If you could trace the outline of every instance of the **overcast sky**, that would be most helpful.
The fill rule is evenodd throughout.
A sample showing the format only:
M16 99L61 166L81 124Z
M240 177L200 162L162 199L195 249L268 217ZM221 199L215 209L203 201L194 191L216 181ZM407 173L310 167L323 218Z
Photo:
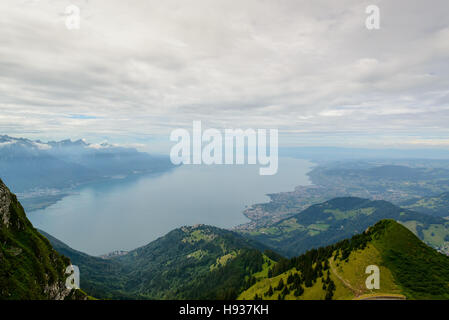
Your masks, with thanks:
M279 1L181 0L177 1L47 0L1 0L0 5L0 134L44 139L85 138L89 140L148 144L168 140L170 131L179 127L191 127L193 120L202 120L205 126L220 128L279 128L283 145L432 145L449 146L449 0L393 0L379 1L341 0ZM367 30L365 7L372 4L380 6L381 30ZM72 3L81 9L80 30L67 30L65 10Z

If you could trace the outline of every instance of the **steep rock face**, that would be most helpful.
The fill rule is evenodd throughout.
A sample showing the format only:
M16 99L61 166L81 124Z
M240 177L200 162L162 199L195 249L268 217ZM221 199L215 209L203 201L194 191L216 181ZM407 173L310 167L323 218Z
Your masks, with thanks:
M35 229L27 218L23 209L15 195L11 193L0 179L0 299L61 299L74 298L80 294L66 288L65 283L66 278L65 269L70 263L69 259L58 254L52 247L48 240Z
M0 220L1 224L6 226L7 228L9 225L9 221L10 213L9 215L10 200L9 191L0 179Z

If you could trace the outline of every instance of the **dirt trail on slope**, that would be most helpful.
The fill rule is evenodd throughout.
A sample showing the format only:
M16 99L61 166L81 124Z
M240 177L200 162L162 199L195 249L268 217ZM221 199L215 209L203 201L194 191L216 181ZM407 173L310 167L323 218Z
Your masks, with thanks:
M334 259L332 257L329 261L331 272L350 290L351 290L354 295L354 299L359 300L406 300L406 296L399 294L390 294L392 295L387 294L371 295L367 294L365 295L362 290L355 288L345 279L340 275L338 273L333 263L334 263Z
M338 274L338 273L336 269L333 264L334 260L332 257L329 261L330 267L332 272L348 289L352 291L355 297L356 298L360 296L363 292L359 289L354 288L348 281Z
M406 298L405 296L397 295L388 295L384 294L386 295L370 296L365 297L361 297L357 300L406 300Z

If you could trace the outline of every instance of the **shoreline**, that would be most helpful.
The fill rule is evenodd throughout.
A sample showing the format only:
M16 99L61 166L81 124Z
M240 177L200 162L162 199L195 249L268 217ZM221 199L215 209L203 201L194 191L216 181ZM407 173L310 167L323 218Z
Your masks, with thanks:
M284 216L276 215L271 212L266 210L264 207L269 206L276 203L276 200L284 195L295 193L300 190L313 189L320 188L314 184L310 177L310 174L319 164L315 161L308 159L302 159L290 157L286 157L288 158L307 161L311 163L310 170L306 174L309 184L296 185L293 190L276 192L265 194L269 199L267 202L261 202L253 204L244 209L241 213L250 221L233 227L229 230L240 232L248 231L271 224L275 223L285 218L288 218L288 213Z
M125 175L121 175L105 177L91 181L80 183L71 187L57 190L52 194L33 196L26 196L27 192L16 193L26 212L31 213L36 211L43 210L57 203L67 197L73 195L77 195L84 188L102 184L105 183L119 183L125 181L131 181L150 176L156 177L170 172L179 167L175 166L176 167L171 167L166 170L159 172L144 172L132 173Z

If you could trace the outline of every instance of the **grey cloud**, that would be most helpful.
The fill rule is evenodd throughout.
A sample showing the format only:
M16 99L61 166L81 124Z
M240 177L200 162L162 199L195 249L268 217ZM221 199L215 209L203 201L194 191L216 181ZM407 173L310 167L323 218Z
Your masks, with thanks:
M423 1L373 1L381 8L381 30L371 32L365 28L365 7L372 3L353 0L331 1L264 1L248 0L237 3L223 0L207 1L134 1L132 6L122 1L52 1L20 2L8 0L0 3L0 10L4 16L0 25L0 130L6 133L32 132L35 137L70 135L75 137L90 136L132 137L158 134L167 135L175 126L190 126L192 120L202 120L210 126L277 127L284 132L309 132L317 135L343 132L376 135L400 132L447 135L449 81L449 3L445 0L434 0L431 5ZM72 3L81 7L81 30L69 32L64 25L64 7ZM91 119L70 119L69 114L82 114Z

